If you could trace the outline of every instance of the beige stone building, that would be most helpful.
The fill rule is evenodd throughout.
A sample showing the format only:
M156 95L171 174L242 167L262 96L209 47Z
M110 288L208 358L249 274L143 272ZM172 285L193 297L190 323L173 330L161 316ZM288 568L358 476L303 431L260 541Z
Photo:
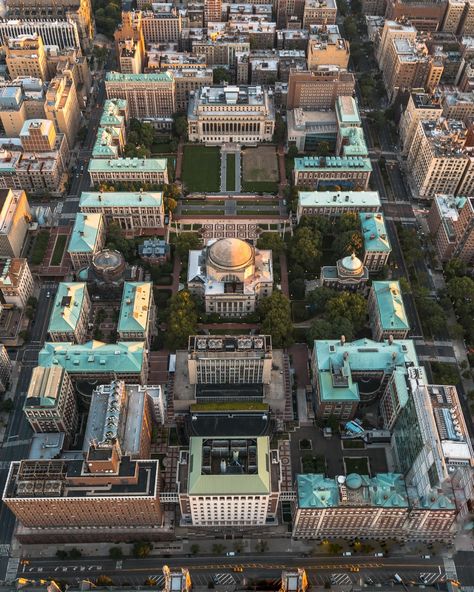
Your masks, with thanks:
M337 7L335 0L305 0L303 12L303 28L309 29L311 25L332 25L336 24Z
M0 189L0 257L20 257L29 225L32 218L30 209L25 191L21 190L4 189Z
M462 121L441 119L437 122L433 121L421 121L415 133L411 148L407 157L407 167L411 175L419 196L423 198L432 198L437 194L456 194L466 170L470 165L470 160L463 149L466 141L466 129Z
M204 27L210 22L218 22L222 20L222 0L204 0Z
M20 258L8 258L0 260L0 291L4 303L10 305L23 309L27 304L29 298L33 296L34 288L34 281L27 260Z
M400 119L399 127L402 146L402 152L405 156L410 150L413 139L418 128L420 121L437 121L442 114L442 107L439 100L430 94L426 93L413 92L411 93L406 107Z
M224 142L233 142L247 144L254 144L264 141L271 141L274 132L275 116L272 98L267 90L259 86L227 86L202 87L189 102L188 115L188 133L190 141L198 141L213 144L220 144Z
M301 108L308 110L316 110L333 109L338 96L352 96L354 92L355 82L354 75L336 66L320 66L318 70L308 71L291 70L288 85L287 109Z
M48 72L45 47L41 38L36 35L29 36L26 35L15 38L10 38L5 46L6 56L6 61L11 80L23 76L28 77L35 77L44 81L48 80Z
M24 406L24 412L27 419L35 433L64 432L71 440L75 434L79 416L73 385L66 371L58 366L49 368L35 367L32 373Z
M163 185L169 182L167 166L168 162L166 158L162 159L148 158L143 159L139 158L117 158L113 159L95 158L89 161L88 170L93 184L121 182L128 183L130 182L157 185Z
M428 217L428 223L431 235L433 236L438 255L441 261L448 261L454 257L461 259L468 265L472 265L474 261L474 199L470 198L445 195L439 195L434 198Z
M18 137L25 122L29 119L43 119L46 117L45 112L45 94L43 85L40 79L25 79L12 82L0 89L0 118L7 137L11 138Z
M176 109L179 111L187 111L190 99L193 93L198 93L202 87L212 85L213 81L213 72L211 68L182 67L169 70L174 79L175 87Z
M311 37L308 44L307 53L307 62L309 70L317 70L319 66L330 65L337 66L342 69L347 69L350 55L350 46L348 41L341 36L337 25L320 25L311 28Z
M81 113L80 109L73 77L70 71L67 70L50 81L46 94L45 111L46 118L53 121L57 132L65 135L70 150L74 147L78 130L81 124Z
M142 71L143 58L141 51L140 44L131 39L126 39L128 40L118 42L118 46L120 71L125 74L140 74Z
M0 391L5 392L10 384L12 369L12 362L5 347L2 343L0 346Z
M467 3L466 0L448 0L444 17L441 27L443 32L456 34L462 30L462 23L464 19L464 15Z
M180 10L170 4L161 4L159 10L155 11L144 11L142 14L142 23L144 39L147 45L154 43L179 42L182 29L182 18Z
M410 24L386 19L382 30L380 33L380 39L377 40L376 47L376 58L382 73L385 69L386 64L389 60L389 47L395 39L403 39L415 43L417 38L418 33L415 27Z

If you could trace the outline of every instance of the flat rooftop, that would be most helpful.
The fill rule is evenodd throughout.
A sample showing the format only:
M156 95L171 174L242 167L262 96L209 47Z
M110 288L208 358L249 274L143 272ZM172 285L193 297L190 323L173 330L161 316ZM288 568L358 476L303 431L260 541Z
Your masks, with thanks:
M298 191L298 203L299 207L319 207L323 208L330 207L350 207L352 206L360 208L365 206L376 207L380 210L381 204L380 197L378 191L347 191L343 192L323 191Z
M94 158L90 160L88 169L90 173L112 172L127 172L164 173L167 169L167 158L162 158L158 159L152 158L140 159L142 158L118 158L114 159L98 158Z
M199 103L207 105L264 105L265 100L264 95L264 89L260 86L241 86L230 85L222 86L202 87L199 91Z
M235 336L230 335L228 336L198 335L198 336L189 336L188 351L193 352L198 354L202 352L225 352L254 351L261 353L272 348L271 336L263 335L247 336L249 335Z

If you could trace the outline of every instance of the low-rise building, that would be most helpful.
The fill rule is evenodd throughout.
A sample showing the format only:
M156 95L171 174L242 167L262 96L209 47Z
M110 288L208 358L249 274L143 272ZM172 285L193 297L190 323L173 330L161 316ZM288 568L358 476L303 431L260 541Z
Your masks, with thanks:
M88 326L91 303L86 283L82 282L61 282L58 286L48 327L48 332L50 339L54 342L66 342L83 343L87 337Z
M207 314L216 313L222 316L241 317L254 312L260 299L271 295L273 290L273 274L272 253L268 250L260 250L239 239L233 238L226 238L211 242L202 250L190 250L189 255L189 260L187 281L188 289L193 293L203 298Z
M226 438L224 437L214 438L191 437L189 452L181 452L181 461L179 466L180 502L182 525L223 529L231 528L235 531L256 527L260 528L276 523L279 498L280 478L280 471L277 451L271 451L268 437L249 438L245 437Z
M399 282L394 280L388 281L373 281L369 294L368 305L368 310L372 331L373 340L382 341L390 338L390 336L396 339L404 339L407 337L410 327L406 313Z
M294 162L293 178L295 186L318 190L333 188L337 191L343 190L367 190L372 170L370 158L358 156L350 157L330 156L326 157L320 156L295 157Z
M28 264L27 259L17 258L0 259L0 291L2 298L4 304L12 305L22 309L26 306L29 299L33 295L34 289L34 281Z
M360 259L353 252L352 254L342 258L337 261L335 266L324 266L321 268L320 281L321 286L338 290L365 291L366 285L369 278L369 272Z
M170 245L163 239L159 239L146 239L138 245L138 253L140 258L151 264L161 264L168 260L170 255Z
M272 139L275 125L275 116L272 98L267 90L259 86L229 86L203 87L190 99L188 113L188 133L190 141L198 141L217 144L224 142L234 142L246 144L254 144Z
M132 235L149 234L154 234L162 229L164 225L164 213L163 194L159 192L82 192L79 204L80 211L84 213L99 213L103 215L106 223L117 222L125 232Z
M153 295L153 286L151 282L125 282L124 285L120 312L117 329L118 337L121 341L145 341L149 348L152 338L156 333L156 310Z
M307 111L300 108L287 111L287 133L288 143L294 143L299 152L303 152L316 150L320 142L326 142L331 146L335 146L336 142L338 128L336 114L332 111Z
M83 344L45 342L43 349L39 352L38 361L39 365L43 367L62 366L73 380L97 380L104 381L116 379L121 379L128 383L146 384L148 368L147 348L145 342L120 342L109 344L94 340Z
M20 257L31 218L31 213L26 194L24 190L0 189L0 257Z
M302 216L325 216L332 217L339 216L346 212L351 212L378 213L381 209L381 204L380 197L377 191L348 191L344 192L322 191L298 191L297 220L299 222Z
M89 161L88 170L93 184L98 184L102 182L118 182L125 183L129 182L159 185L168 184L167 158L116 158L112 159L98 158L94 158Z
M79 211L76 215L67 251L71 259L73 266L76 271L91 264L94 254L102 249L105 243L105 226L103 217L101 213L92 213L84 214Z
M439 195L434 197L432 206L428 215L428 224L430 232L433 236L438 255L442 262L448 261L454 257L461 259L468 265L472 265L474 261L474 199L449 195Z
M376 272L386 265L391 252L391 246L386 229L384 216L380 213L364 212L360 212L359 216L361 231L364 243L364 255L363 262L370 272Z
M27 419L35 433L63 432L67 435L69 440L73 440L78 423L79 415L73 385L66 371L60 367L53 367L47 368L35 367L32 373L24 405L24 412Z

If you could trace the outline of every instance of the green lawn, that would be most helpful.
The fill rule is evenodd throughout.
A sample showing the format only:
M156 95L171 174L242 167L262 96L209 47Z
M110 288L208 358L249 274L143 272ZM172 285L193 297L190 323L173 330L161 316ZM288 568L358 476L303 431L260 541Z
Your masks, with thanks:
M53 267L61 264L68 237L65 235L58 235L55 244L53 252L50 263Z
M368 461L368 457L362 457L354 458L344 457L344 462L346 469L346 474L357 473L361 475L370 475Z
M278 191L278 183L271 181L243 181L242 186L242 191L250 193L271 193L276 194Z
M49 231L45 230L40 230L37 235L32 249L30 260L31 264L38 265L42 263L49 240L50 235Z
M229 153L226 158L227 159L226 178L226 191L235 191L235 154Z
M220 149L217 147L195 146L188 145L184 147L184 152L182 178L186 188L190 192L217 192L220 188L220 169L221 165L220 158Z
M167 154L171 153L170 143L168 142L165 142L161 143L156 143L152 144L151 149L151 151L152 155Z

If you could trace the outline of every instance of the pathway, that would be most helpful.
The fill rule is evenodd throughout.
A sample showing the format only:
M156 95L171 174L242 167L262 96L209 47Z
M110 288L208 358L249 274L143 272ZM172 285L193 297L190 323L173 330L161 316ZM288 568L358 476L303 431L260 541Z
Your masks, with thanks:
M286 254L281 252L280 256L280 260L281 278L280 282L281 286L281 290L284 295L289 298L288 272Z
M176 181L181 180L182 170L183 155L184 149L184 145L183 141L180 141L178 145L176 163L175 177Z
M234 323L230 322L228 323L207 323L199 324L199 329L216 330L223 329L234 330L238 329L244 331L258 329L259 325L255 323Z
M221 170L220 189L221 193L226 191L226 187L227 165L227 152L224 150L222 148L220 152L221 156Z
M235 154L235 190L237 193L241 192L241 155L240 146L239 149Z
M284 146L281 145L277 147L277 153L279 165L279 194L281 197L284 193L284 190L288 183L286 176L286 170L285 155Z

